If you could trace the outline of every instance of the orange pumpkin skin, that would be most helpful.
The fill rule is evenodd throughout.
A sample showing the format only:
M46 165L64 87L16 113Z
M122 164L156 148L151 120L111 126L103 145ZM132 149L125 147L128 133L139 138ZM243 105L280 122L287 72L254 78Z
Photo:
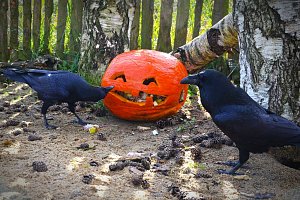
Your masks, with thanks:
M115 57L108 67L102 79L102 86L108 86L113 85L114 89L108 93L104 100L104 105L117 117L128 120L141 121L154 121L174 114L179 110L186 100L188 85L180 84L181 79L187 76L187 71L183 64L174 57L166 53L150 50L135 50L123 53Z

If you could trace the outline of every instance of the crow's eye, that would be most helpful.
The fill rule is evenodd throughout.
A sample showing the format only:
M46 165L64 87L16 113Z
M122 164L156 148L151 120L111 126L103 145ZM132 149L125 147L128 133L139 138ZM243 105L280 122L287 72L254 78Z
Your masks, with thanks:
M122 82L126 82L126 78L124 74L123 74L116 76L114 79L114 80L121 79L124 81Z
M157 85L157 83L155 79L156 78L148 78L144 80L143 83L144 85L148 85L153 82L154 83Z

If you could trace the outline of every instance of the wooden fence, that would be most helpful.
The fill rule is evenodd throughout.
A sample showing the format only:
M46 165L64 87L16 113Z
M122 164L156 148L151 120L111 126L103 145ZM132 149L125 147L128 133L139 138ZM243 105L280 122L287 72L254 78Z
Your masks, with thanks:
M82 27L82 21L84 1L80 0L25 0L21 1L17 0L2 0L0 4L0 61L10 61L30 59L36 55L52 53L64 60L66 54L73 52L77 53L80 52L80 38ZM133 23L137 28L132 31L130 37L130 49L152 49L154 48L161 51L169 52L187 42L188 27L191 27L193 38L199 34L203 0L136 0L136 5L135 20ZM157 38L153 38L154 31L158 31ZM159 21L159 32L157 29L155 21ZM161 8L159 13L155 10L155 6ZM190 16L191 14L195 16L192 22ZM171 38L171 31L175 35ZM174 21L174 13L176 14ZM152 42L156 42L155 46ZM53 25L54 21L57 24Z

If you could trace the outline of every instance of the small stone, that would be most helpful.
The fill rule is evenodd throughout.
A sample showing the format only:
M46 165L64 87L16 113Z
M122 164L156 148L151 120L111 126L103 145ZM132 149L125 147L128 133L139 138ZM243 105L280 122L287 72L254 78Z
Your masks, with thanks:
M29 132L34 133L37 131L31 129L27 127L23 127L23 131L25 132Z
M3 106L0 106L0 112L3 112L5 110Z
M28 127L31 123L32 122L22 121L21 120L20 126L23 127Z
M11 132L11 133L15 136L19 135L23 133L24 133L23 129L18 128L14 130Z
M61 110L62 113L66 113L70 110L66 107L65 107L61 109Z
M213 148L217 149L221 148L222 144L222 141L221 143L220 138L210 138L212 139L205 140L201 142L200 146L202 147L209 148Z
M194 176L196 178L212 178L212 175L211 175L207 173L202 171L198 171Z
M89 144L87 143L84 143L80 144L81 145L77 148L80 149L85 149L83 150L89 149Z
M99 166L98 162L94 161L91 161L90 164L90 166L97 167Z
M23 103L20 107L20 112L24 112L23 113L27 111L28 109L29 108L25 105Z
M33 170L37 172L46 172L48 170L47 167L47 166L44 162L40 161L34 161L32 164Z
M102 141L106 141L107 140L104 134L103 133L99 133L98 135L97 133L97 139Z
M183 170L183 174L190 174L191 173L191 169L188 167Z
M110 171L112 171L123 170L125 166L126 165L122 162L117 162L117 163L110 165L109 166Z
M195 137L192 138L194 139L192 139L194 143L200 143L204 140L207 140L208 138L208 136L203 134L199 134L200 135L196 135Z
M20 122L16 120L10 119L8 121L7 119L6 125L9 126L16 126L20 124Z
M49 110L49 111L53 111L51 112L56 111L57 111L61 110L61 106L59 105L54 105L50 107Z
M146 170L150 170L150 166L151 164L149 160L145 158L141 160L141 163Z
M57 135L50 135L49 138L51 140L57 139Z
M5 114L13 114L13 110L9 109L7 110L6 110Z
M8 101L4 101L2 105L4 107L9 107L10 106L10 102Z
M21 87L22 90L26 90L30 88L29 87L28 85L25 85Z
M28 136L28 141L33 141L42 140L42 137L37 135L31 134Z
M88 184L92 183L92 180L96 177L94 175L90 174L88 175L84 175L82 179L82 182L86 184Z
M198 144L196 147L191 149L191 156L193 160L201 160L202 158L202 153L201 148Z
M180 141L182 140L176 139L173 141L172 142L172 146L175 148L184 148L184 144Z
M143 174L139 175L136 175L136 174L132 177L131 182L134 184L132 185L138 186L142 184L143 180Z
M148 189L150 186L149 182L146 180L142 180L142 183L141 184L143 189Z

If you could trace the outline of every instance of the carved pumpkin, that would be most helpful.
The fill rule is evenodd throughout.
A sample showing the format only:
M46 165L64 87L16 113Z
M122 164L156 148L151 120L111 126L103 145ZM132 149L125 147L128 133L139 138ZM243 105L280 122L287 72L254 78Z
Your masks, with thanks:
M187 76L187 71L183 64L174 57L166 53L150 50L134 50L129 52L123 53L114 58L108 67L102 79L102 86L109 86L113 84L114 88L110 93L109 92L104 100L105 106L115 115L120 118L128 120L145 121L152 121L175 114L181 107L184 103L186 99L188 86L180 83L181 79Z

